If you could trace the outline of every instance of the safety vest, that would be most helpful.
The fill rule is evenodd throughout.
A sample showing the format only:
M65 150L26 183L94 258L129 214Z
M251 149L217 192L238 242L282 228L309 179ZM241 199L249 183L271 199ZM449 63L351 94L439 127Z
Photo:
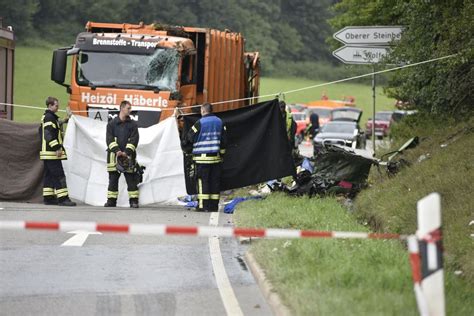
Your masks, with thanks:
M286 125L287 135L290 140L292 136L291 133L292 120L292 116L291 112L287 111L286 112Z
M67 159L67 157L63 147L63 142L62 133L58 118L56 114L49 110L46 110L42 118L41 123L41 129L42 147L40 153L40 160L62 160ZM61 154L59 158L56 153L59 150L61 150Z
M193 144L193 160L199 163L217 163L222 161L220 154L224 154L225 150L221 148L221 141L223 126L222 120L213 114L202 117L199 121L199 130L197 130L195 126L192 127L193 131L198 133Z

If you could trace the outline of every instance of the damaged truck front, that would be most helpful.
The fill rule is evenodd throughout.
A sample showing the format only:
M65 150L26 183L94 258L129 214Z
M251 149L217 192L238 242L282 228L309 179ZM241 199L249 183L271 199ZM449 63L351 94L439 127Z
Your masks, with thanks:
M148 127L174 114L175 108L182 108L181 112L190 112L190 106L207 102L215 102L240 99L258 96L259 84L259 60L258 53L244 53L244 39L239 33L225 32L207 28L173 27L158 25L97 23L89 21L86 25L86 31L78 35L74 46L54 50L52 66L51 79L57 83L66 87L70 97L68 104L73 113L105 121L117 115L118 106L122 100L128 100L133 106L132 119L137 120L140 127ZM256 102L257 99L217 104L216 111L222 111L237 108ZM70 80L65 83L68 59L70 59Z

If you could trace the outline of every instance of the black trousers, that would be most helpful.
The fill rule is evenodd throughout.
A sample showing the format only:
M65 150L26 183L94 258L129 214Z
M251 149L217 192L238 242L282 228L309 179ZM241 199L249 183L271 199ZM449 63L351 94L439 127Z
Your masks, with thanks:
M43 181L43 196L45 201L50 200L54 200L57 198L60 203L68 198L68 193L65 174L63 169L61 160L43 160L44 164Z
M220 197L220 183L222 167L222 163L206 164L200 164L196 163L197 173L197 187L198 197L198 208L203 209L210 211L217 211Z
M116 202L118 195L118 186L119 180L121 173L117 172L118 171L109 172L109 179L108 192L107 197L109 201ZM138 202L139 194L138 187L138 183L136 175L132 173L124 173L127 184L128 191L130 202L134 201Z

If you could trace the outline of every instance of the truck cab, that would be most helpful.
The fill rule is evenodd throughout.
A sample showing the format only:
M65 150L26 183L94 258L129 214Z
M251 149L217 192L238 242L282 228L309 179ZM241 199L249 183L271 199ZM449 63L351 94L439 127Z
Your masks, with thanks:
M132 119L136 120L141 128L150 126L172 115L177 108L180 113L192 112L191 106L204 103L233 100L258 96L259 68L258 53L244 53L243 47L244 41L240 34L203 28L171 27L158 25L97 23L87 22L85 32L78 34L75 44L70 47L54 50L51 77L53 81L66 87L70 97L68 104L73 113L105 121L117 115L119 105L122 100L128 100L132 105ZM216 110L221 111L240 107L257 101L254 99L227 103L217 106ZM65 77L68 59L71 73L69 82L65 84Z

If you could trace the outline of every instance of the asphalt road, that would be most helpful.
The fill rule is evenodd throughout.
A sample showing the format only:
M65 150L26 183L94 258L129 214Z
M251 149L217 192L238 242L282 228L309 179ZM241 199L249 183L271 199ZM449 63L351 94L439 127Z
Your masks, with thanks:
M74 233L29 230L15 231L2 230L0 236L0 315L223 315L227 314L264 315L272 314L252 275L243 259L248 246L240 244L234 239L173 236L136 236L121 234L89 234L81 246L63 246L65 242L76 236ZM210 225L210 213L196 213L177 206L159 206L143 207L137 210L126 208L105 209L83 205L73 208L0 202L0 220L49 221L90 221L106 223L141 223L175 225ZM232 216L219 212L218 225L232 225Z

